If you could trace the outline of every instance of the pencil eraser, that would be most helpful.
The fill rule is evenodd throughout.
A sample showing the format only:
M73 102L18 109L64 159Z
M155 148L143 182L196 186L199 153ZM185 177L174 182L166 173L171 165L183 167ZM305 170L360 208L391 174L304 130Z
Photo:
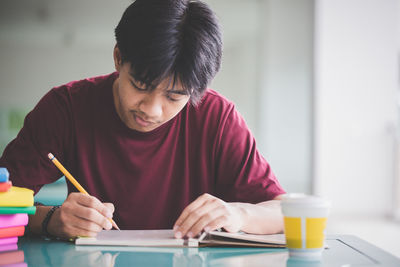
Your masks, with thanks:
M0 182L7 182L9 179L9 173L7 169L3 167L0 167Z

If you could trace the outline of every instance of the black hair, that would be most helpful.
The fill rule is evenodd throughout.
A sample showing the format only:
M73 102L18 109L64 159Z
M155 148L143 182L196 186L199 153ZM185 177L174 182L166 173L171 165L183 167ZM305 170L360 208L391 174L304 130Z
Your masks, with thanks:
M129 62L131 66L131 71L134 78L150 88L155 88L163 79L171 78L174 85L178 80L190 97L191 104L196 104L201 98L209 83L215 76L221 66L222 46L222 40L221 33L217 19L213 11L204 3L200 1L184 0L135 0L125 11L115 30L116 41L121 55L122 63Z

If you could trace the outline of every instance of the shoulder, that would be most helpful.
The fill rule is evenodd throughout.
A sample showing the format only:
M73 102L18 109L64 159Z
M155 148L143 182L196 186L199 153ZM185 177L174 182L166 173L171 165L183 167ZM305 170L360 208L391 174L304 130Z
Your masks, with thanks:
M217 92L211 89L207 89L200 102L195 106L190 107L197 116L206 117L212 116L213 117L225 117L234 110L234 103L229 100L225 97Z
M234 103L222 95L211 89L207 89L200 102L197 106L189 105L187 110L187 114L183 113L184 119L190 130L196 133L200 133L215 139L219 139L223 133L227 131L237 123L236 109Z
M112 89L106 84L112 84L114 73L108 75L100 76L71 82L51 89L48 93L44 95L34 108L28 115L29 121L36 122L39 120L44 120L52 122L57 121L71 121L74 114L79 114L78 117L94 109L95 105L100 105L103 103L99 100L103 99L108 86L109 92Z
M215 106L217 106L221 108L232 108L233 106L233 102L232 102L226 98L226 97L212 89L207 89L199 104L198 105L199 107L203 106L207 106L209 107L210 105Z
M86 97L92 97L97 94L101 92L103 88L105 89L109 89L113 82L116 78L118 74L114 72L110 74L93 77L69 82L69 83L53 88L50 92L54 97L64 98L66 100L76 100L87 101Z

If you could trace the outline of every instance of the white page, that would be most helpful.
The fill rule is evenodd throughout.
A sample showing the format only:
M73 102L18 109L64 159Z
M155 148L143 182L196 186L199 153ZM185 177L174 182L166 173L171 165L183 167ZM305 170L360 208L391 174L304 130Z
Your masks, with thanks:
M83 237L77 238L75 242L76 245L100 245L123 246L156 246L179 247L186 246L193 247L197 247L198 243L197 239L175 239L173 230L124 230L120 231L116 230L102 230L95 238Z
M285 245L285 238L283 234L273 235L256 235L239 232L240 233L231 233L215 231L211 231L208 235L204 232L199 239L175 239L173 230L124 230L120 231L116 230L103 230L98 234L96 238L83 237L76 239L75 244L78 245L114 246L168 247L197 247L201 244L211 244L240 245L239 240L249 241L251 243L247 242L247 246L252 246L251 242L258 242L268 244ZM213 236L216 236L226 238L225 240L213 240Z

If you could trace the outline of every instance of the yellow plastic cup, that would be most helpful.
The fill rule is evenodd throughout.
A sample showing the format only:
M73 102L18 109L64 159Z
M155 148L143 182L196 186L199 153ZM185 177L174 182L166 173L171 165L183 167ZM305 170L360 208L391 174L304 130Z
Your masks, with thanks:
M330 202L321 197L302 194L287 194L283 196L281 203L282 212L284 217L285 235L287 245L290 257L303 259L316 260L321 258L324 249L325 233L326 224L330 206Z

